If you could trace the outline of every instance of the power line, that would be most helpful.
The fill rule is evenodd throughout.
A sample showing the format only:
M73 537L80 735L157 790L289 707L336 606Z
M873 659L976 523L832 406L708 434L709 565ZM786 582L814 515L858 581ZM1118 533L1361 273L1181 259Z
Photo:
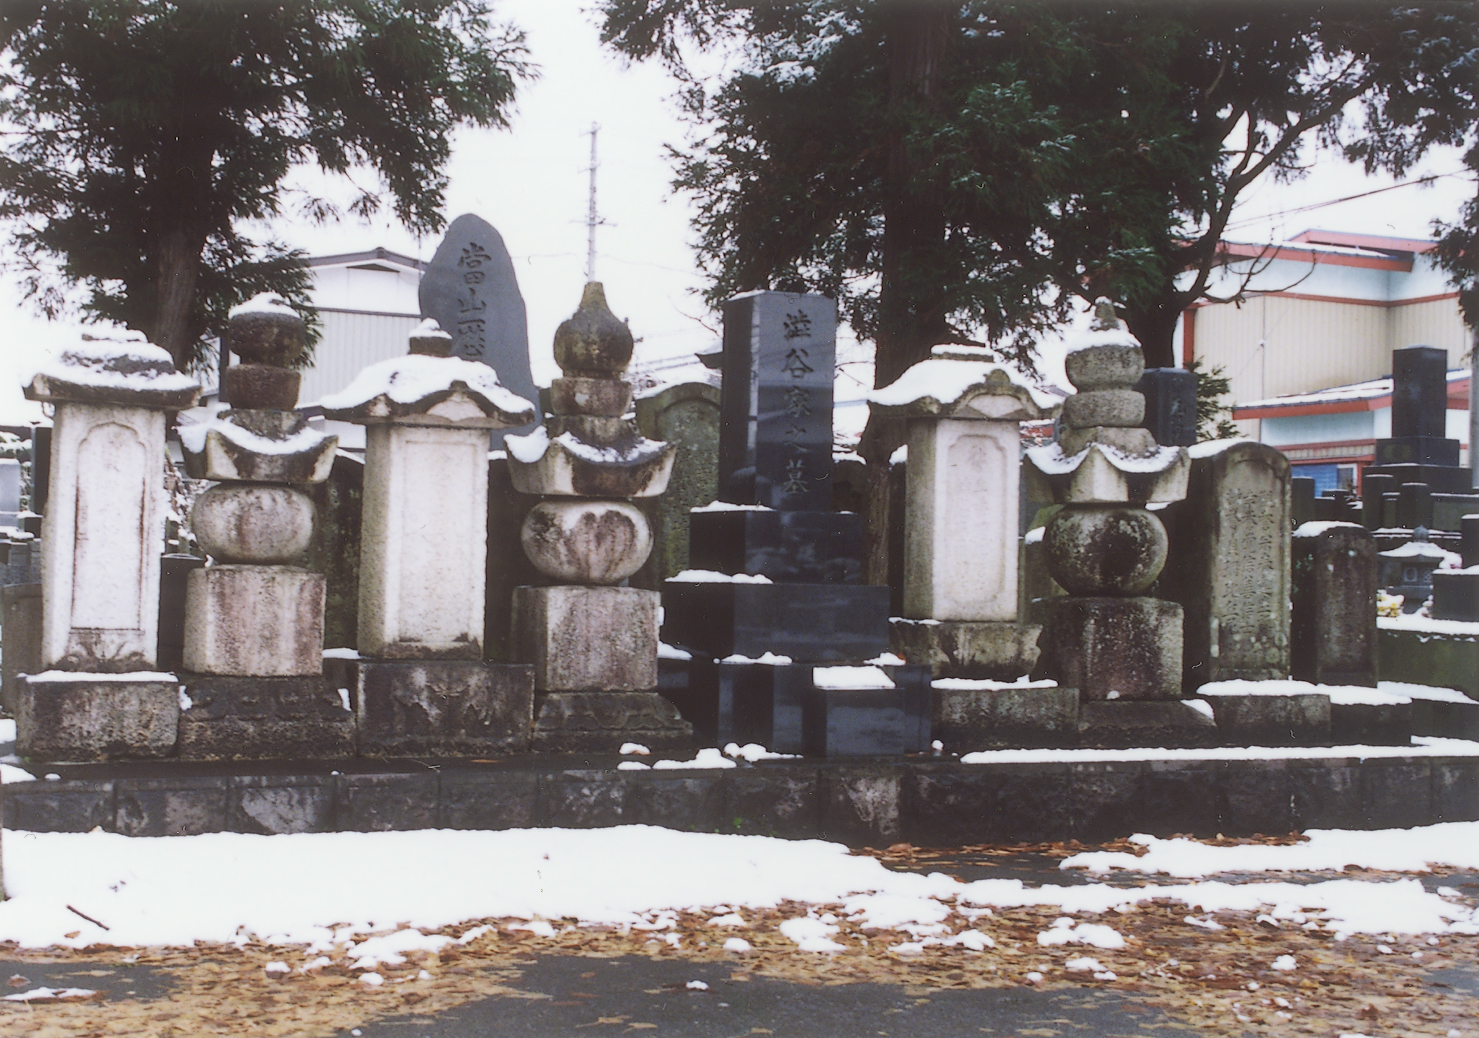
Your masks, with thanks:
M1441 178L1462 176L1460 170L1447 173L1433 174L1396 184L1390 185L1335 199L1271 213L1229 223L1225 229L1231 230L1259 223L1271 219L1308 212L1402 188L1418 185L1429 185Z

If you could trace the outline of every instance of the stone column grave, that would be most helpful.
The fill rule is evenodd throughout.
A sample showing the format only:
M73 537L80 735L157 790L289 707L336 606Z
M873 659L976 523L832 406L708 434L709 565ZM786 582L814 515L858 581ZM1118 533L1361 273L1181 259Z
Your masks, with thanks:
M631 740L655 749L687 746L693 729L658 692L658 593L620 584L639 570L652 550L652 532L646 516L630 499L658 497L667 487L675 451L669 443L645 439L627 414L632 398L632 384L622 379L634 347L632 332L608 308L601 284L589 283L576 313L556 330L553 354L564 375L551 385L552 414L545 426L526 436L507 436L508 462L514 490L543 497L524 519L520 540L530 561L554 585L514 589L513 640L517 660L534 665L536 695L533 745L536 750L612 752Z
M41 564L43 609L40 636L40 673L29 675L20 686L17 707L17 752L24 757L58 761L161 757L175 752L179 702L175 675L156 671L159 571L164 529L162 480L165 457L165 412L193 406L200 392L194 380L176 371L167 351L126 333L116 339L83 339L43 367L26 389L27 397L55 405L50 464L50 489Z
M369 366L345 389L322 400L327 418L366 425L357 645L362 659L350 666L360 754L370 756L474 756L527 749L532 718L533 668L483 662L489 430L526 426L534 416L534 405L503 387L492 367L450 356L451 337L430 318L411 334L409 355ZM492 550L509 551L514 546L501 543Z
M180 428L187 476L218 481L197 498L190 517L194 533L212 561L187 575L183 658L184 708L180 718L180 757L188 759L340 758L354 755L354 715L323 678L324 576L297 565L308 549L315 520L314 500L301 488L326 480L335 455L338 438L315 431L295 408L301 378L291 367L304 350L305 322L282 298L264 293L231 310L229 332L232 352L242 360L224 373L223 393L232 406L204 423Z
M1180 703L1183 610L1177 603L1147 595L1166 562L1168 534L1156 514L1145 506L1179 500L1184 495L1189 464L1186 448L1157 445L1150 431L1141 427L1145 401L1133 387L1144 371L1141 346L1116 317L1112 302L1100 298L1089 330L1069 339L1065 371L1079 392L1065 401L1060 441L1025 452L1029 499L1062 504L1044 528L1044 551L1050 573L1069 594L1047 601L1038 674L1079 690L1081 739L1087 744L1201 744L1216 737L1209 717Z

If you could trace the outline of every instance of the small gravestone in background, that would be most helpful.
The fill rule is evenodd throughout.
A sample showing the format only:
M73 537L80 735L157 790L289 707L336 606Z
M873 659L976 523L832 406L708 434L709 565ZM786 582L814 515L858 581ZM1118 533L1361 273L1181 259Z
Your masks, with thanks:
M1158 443L1164 446L1192 446L1197 440L1196 376L1194 372L1180 368L1147 369L1132 388L1145 398L1145 413L1142 426L1151 431Z
M1368 470L1362 474L1361 496L1362 500L1362 524L1366 529L1374 531L1388 526L1387 517L1386 495L1397 491L1396 480L1390 476L1372 472ZM1304 521L1314 518L1312 515Z
M1290 463L1278 449L1250 441L1232 440L1201 444L1192 449L1191 475L1185 500L1166 509L1170 541L1168 560L1160 584L1161 594L1181 604L1185 612L1184 686L1188 692L1212 681L1281 679L1289 675L1290 524Z
M451 356L482 362L494 367L500 383L516 395L531 401L538 400L529 362L527 314L509 253L499 232L477 215L465 214L452 221L420 280L419 299L422 316L434 319L452 337Z
M1377 630L1376 614L1377 572L1375 543L1369 531L1357 524L1342 523L1306 523L1295 530L1292 540L1292 569L1290 659L1292 677L1317 684L1375 686L1377 682Z
M692 382L669 386L638 397L635 406L639 431L650 439L673 443L676 449L673 469L666 492L660 497L646 499L643 504L653 525L653 552L633 581L635 585L656 590L661 582L689 568L689 513L692 508L709 504L717 498L720 390L706 383Z
M1467 467L1458 466L1460 441L1446 437L1447 393L1447 352L1439 347L1413 346L1392 352L1393 389L1391 417L1391 436L1376 441L1375 464L1367 467L1364 475L1381 474L1393 476L1398 483L1426 483L1434 492L1467 493L1472 489L1472 475Z
M19 527L19 520L21 501L22 466L20 461L13 458L0 458L0 527Z

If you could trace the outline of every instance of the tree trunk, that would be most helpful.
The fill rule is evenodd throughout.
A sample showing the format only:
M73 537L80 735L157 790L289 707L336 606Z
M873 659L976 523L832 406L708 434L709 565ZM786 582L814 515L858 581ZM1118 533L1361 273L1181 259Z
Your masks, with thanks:
M928 357L931 347L949 336L941 280L931 273L946 231L938 192L930 190L925 176L927 160L910 147L909 130L938 94L948 48L954 7L939 0L893 0L885 6L889 76L889 127L883 207L884 224L878 322L875 337L875 388L893 383L909 366ZM865 581L874 584L888 583L889 459L904 441L903 423L869 418L858 450L867 465L869 495L865 549Z
M167 230L160 236L158 251L158 276L155 318L150 337L153 342L169 351L177 369L187 371L193 352L190 318L205 236L192 234L186 227L175 227Z
M1146 368L1177 367L1179 363L1174 350L1174 336L1181 314L1177 299L1166 299L1161 305L1142 309L1126 308L1121 312L1130 331L1141 343L1144 355Z

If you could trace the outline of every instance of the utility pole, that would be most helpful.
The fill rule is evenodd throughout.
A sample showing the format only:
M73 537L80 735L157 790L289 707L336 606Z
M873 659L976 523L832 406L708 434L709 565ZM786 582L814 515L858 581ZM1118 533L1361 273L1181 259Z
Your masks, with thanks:
M597 156L597 137L599 126L593 122L589 131L590 138L589 195L587 220L588 242L588 250L585 281L590 283L595 281L596 239L596 226L602 222L598 215L596 190Z

